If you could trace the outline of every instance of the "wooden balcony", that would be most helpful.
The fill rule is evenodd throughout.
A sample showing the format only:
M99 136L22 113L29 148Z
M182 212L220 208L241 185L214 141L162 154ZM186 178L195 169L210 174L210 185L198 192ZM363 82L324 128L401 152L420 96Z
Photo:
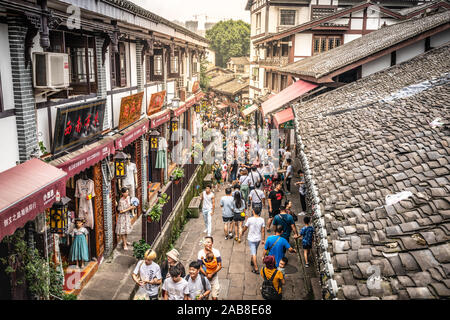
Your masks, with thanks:
M289 58L287 57L269 57L265 59L258 59L258 63L261 65L272 66L277 66L281 67L286 66L289 62Z

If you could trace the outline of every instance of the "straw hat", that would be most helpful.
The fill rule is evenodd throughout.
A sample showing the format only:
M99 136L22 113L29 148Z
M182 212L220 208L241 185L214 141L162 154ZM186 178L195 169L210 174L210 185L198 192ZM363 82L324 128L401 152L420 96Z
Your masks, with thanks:
M177 262L179 261L179 255L180 255L178 251L175 249L173 249L168 252L167 253L166 255L172 259Z

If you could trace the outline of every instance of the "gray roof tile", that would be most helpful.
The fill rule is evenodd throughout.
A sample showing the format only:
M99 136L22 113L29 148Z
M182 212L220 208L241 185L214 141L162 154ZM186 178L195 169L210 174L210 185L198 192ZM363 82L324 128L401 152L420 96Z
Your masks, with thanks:
M405 289L407 291L410 298L413 299L433 299L434 297L431 293L429 289L425 287L409 287Z

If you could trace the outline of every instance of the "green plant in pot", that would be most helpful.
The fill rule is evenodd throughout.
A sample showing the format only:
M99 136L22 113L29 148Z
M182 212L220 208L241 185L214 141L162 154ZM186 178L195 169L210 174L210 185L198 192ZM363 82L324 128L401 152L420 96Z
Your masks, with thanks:
M163 208L165 204L169 201L170 197L165 193L161 194L158 199L151 209L147 211L146 215L147 217L147 221L150 222L159 222L159 221L161 217Z
M178 167L176 167L172 173L172 179L176 185L177 184L181 181L180 180L184 177L184 168Z
M138 242L133 242L133 256L139 260L145 259L144 258L145 252L149 249L151 249L151 246L143 239L142 239Z

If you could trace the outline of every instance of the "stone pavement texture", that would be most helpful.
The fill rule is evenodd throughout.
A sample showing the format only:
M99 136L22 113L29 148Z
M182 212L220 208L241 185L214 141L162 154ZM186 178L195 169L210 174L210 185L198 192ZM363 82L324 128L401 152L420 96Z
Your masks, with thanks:
M220 192L215 193L216 210L212 217L212 235L214 239L214 243L213 247L220 251L222 257L223 269L218 273L220 288L219 300L262 300L260 289L263 280L261 276L251 272L252 268L250 264L250 251L247 241L248 230L243 236L240 243L232 239L225 240L220 202L221 197L225 194L223 185ZM187 269L190 262L196 260L198 252L203 248L201 241L206 234L202 232L205 228L202 213L199 218L189 220L185 226L183 231L174 246L180 253L180 259ZM305 287L304 272L298 254L294 254L286 253L289 261L286 271L286 283L283 289L283 300L299 300L308 299L308 295ZM298 213L301 209L298 191L293 185L292 189L293 193L287 197L293 201L294 211ZM264 247L260 244L257 254L258 269L263 266L261 258ZM309 278L315 277L315 266L313 262L306 271ZM296 224L299 232L303 224L303 220L300 215ZM268 217L268 211L265 207L261 216L265 219L267 225ZM291 246L295 247L295 241L291 238ZM266 233L266 237L274 233ZM301 250L299 254L303 254Z
M124 250L120 243L113 252L110 258L103 262L96 273L84 288L78 296L78 300L129 300L132 293L136 285L130 276L136 266L137 260L133 255L132 245L128 246L128 251ZM127 239L130 244L141 239L142 219L139 217L133 226L132 232Z

